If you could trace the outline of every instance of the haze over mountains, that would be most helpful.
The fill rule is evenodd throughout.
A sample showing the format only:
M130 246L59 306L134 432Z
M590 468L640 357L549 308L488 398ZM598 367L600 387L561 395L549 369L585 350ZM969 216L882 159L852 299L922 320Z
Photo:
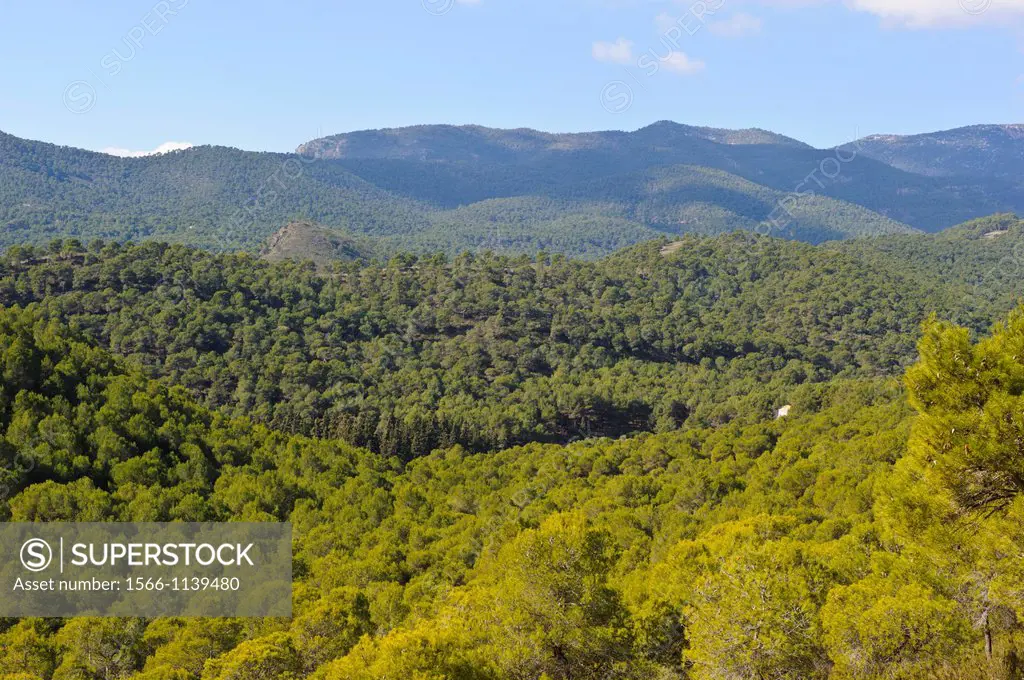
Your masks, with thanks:
M1007 178L1018 178L1024 170L1024 125L977 125L941 132L906 136L890 135L872 135L857 141L856 146L862 154L906 171L931 176L981 176Z
M482 249L516 252L552 251L592 258L656 236L750 230L813 243L860 236L938 231L969 219L998 212L1024 212L1020 177L1022 126L981 126L911 137L871 136L837 150L818 150L794 139L762 130L723 130L660 122L633 132L550 133L477 127L428 126L350 133L313 140L300 146L295 155L251 152L208 146L144 158L121 158L0 134L0 246L64 237L130 239L157 238L221 250L261 250L269 236L293 220L314 223L355 236L372 237L383 252Z

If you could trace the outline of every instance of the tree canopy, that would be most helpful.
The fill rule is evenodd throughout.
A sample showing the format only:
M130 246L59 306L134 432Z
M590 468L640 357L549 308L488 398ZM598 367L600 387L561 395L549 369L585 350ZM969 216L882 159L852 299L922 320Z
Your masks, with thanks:
M984 334L927 315L929 310L956 310L965 281L944 273L945 287L930 286L926 271L885 269L888 256L732 237L692 241L666 256L657 242L596 263L484 256L340 264L327 271L296 263L266 264L244 255L212 255L175 246L59 243L45 250L13 249L1 264L0 361L0 519L7 521L291 521L294 531L292 619L0 619L0 677L4 680L200 680L257 678L487 680L855 678L1020 678L1024 672L1022 405L1024 388L1024 307ZM365 438L330 428L327 416L367 401L378 410ZM517 402L536 409L513 430L503 419ZM447 438L430 432L461 414L467 427ZM973 319L996 314L1008 292L973 310Z

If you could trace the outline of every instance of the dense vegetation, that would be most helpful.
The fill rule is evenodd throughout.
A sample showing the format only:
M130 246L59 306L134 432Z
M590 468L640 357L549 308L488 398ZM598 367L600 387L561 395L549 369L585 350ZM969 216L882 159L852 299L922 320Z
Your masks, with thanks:
M856 145L864 155L900 169L925 175L971 177L988 176L1016 180L1024 170L1024 124L1004 125L977 125L940 132L904 136L894 135L873 135L857 141Z
M775 192L773 203L758 219L770 214L776 199L797 192L809 198L825 199L834 211L845 202L925 231L937 231L967 219L1002 210L1021 209L1018 177L995 177L982 172L951 178L938 178L894 168L863 154L856 142L839 152L814 149L793 139L757 130L735 131L700 128L663 121L633 132L601 132L574 134L553 134L527 130L496 130L472 126L427 126L348 133L311 141L298 149L301 154L339 162L361 177L399 195L450 208L496 197L527 196L587 198L601 202L618 195L620 187L631 193L638 177L652 177L642 188L656 201L661 194L657 177L661 171L699 177L677 208L695 209L710 195L712 224L718 211L744 216L763 194ZM994 166L1019 153L1015 140L993 138L973 152ZM852 233L862 233L866 212L841 224ZM954 144L931 148L933 163L944 163Z
M0 675L11 680L342 678L520 679L639 678L1020 678L1022 641L1020 473L1024 313L974 347L965 329L929 322L919 361L906 375L914 416L896 380L846 380L798 389L789 419L561 445L534 444L491 454L470 454L456 446L406 464L336 443L282 435L204 410L178 389L152 381L30 311L0 315L0 407L6 519L29 521L132 519L291 519L296 529L295 615L291 620L173 619L29 619L0 621Z
M295 530L294 615L291 619L0 619L0 680L676 680L1024 678L1024 509L1024 307L1014 313L1024 223L1002 214L935 236L907 236L815 246L739 234L643 244L598 261L482 255L399 257L387 262L269 263L244 254L214 254L177 245L59 242L7 250L0 268L0 521L291 521Z
M294 155L246 152L218 147L203 147L141 159L123 158L20 139L0 133L0 223L4 224L0 246L45 242L57 236L121 239L161 238L221 250L244 248L256 251L267 237L294 217L320 218L337 227L357 229L363 233L378 235L410 232L427 225L421 206L382 191L334 164L304 162Z
M326 271L301 263L264 264L246 255L215 255L178 246L56 243L47 250L12 248L0 262L0 305L32 306L49 319L67 323L97 343L190 390L206 406L290 432L339 438L380 452L411 457L456 443L477 452L534 441L549 442L765 419L789 401L792 388L841 376L896 376L913 358L918 324L931 312L958 313L963 294L957 281L907 273L882 261L780 240L733 235L714 239L690 238L674 244L648 243L594 263L550 256L508 258L491 255L399 257L385 264L345 262ZM975 307L981 329L1011 307Z
M727 131L660 123L632 133L613 132L566 135L439 126L353 134L313 141L293 155L249 152L208 146L146 158L122 158L0 135L0 246L43 244L55 238L170 241L220 251L259 251L275 231L296 219L319 223L357 240L371 237L384 252L444 252L453 255L465 250L493 250L511 254L547 251L592 259L661 235L714 234L742 229L815 243L848 237L940 230L963 220L998 211L1024 210L1015 178L980 176L974 179L929 177L896 169L855 152L816 150L790 139L762 131ZM994 144L984 152L1001 157L1013 152Z
M880 266L897 267L908 274L929 276L939 281L960 283L963 296L956 305L959 309L955 317L961 323L978 327L979 311L997 309L997 314L1020 302L1022 295L1019 283L1024 274L1024 223L1014 215L1004 214L971 221L932 236L914 235L849 241L836 246L858 257L879 260Z

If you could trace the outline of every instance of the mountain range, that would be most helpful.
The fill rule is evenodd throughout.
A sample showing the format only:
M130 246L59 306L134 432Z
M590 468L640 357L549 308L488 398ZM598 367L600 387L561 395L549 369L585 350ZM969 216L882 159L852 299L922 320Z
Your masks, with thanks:
M122 158L0 134L0 246L45 242L56 237L132 240L155 238L218 250L261 250L271 235L290 222L316 223L339 233L338 238L371 237L381 252L486 249L515 253L541 250L593 258L656 236L748 230L814 243L861 236L938 231L969 219L998 212L1024 212L1020 175L1024 127L989 125L908 137L874 135L835 149L819 150L792 138L757 129L727 130L660 122L633 132L614 131L567 134L438 125L350 133L311 140L291 154L249 152L210 145L143 158Z
M929 176L944 177L967 176L1006 178L1011 179L1019 177L1024 169L1024 125L976 125L943 132L905 136L889 135L873 135L859 140L854 144L862 154L906 171Z

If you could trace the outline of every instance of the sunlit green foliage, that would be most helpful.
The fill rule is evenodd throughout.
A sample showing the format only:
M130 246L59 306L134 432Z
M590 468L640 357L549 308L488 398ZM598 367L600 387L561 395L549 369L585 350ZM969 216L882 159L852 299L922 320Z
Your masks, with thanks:
M5 680L240 680L262 678L469 680L1021 678L1024 670L1024 488L1021 483L1024 310L1014 313L987 338L934 319L925 324L916 363L898 379L920 333L905 327L908 318L944 304L951 289L929 291L920 272L889 289L856 257L769 241L749 261L738 258L746 241L693 241L675 257L640 248L599 264L471 258L340 266L324 277L301 265L264 265L242 256L211 256L157 245L89 251L64 243L48 254L15 250L4 263L3 293L30 308L0 310L0 517L5 520L288 520L294 526L294 615L292 619L0 620L0 676ZM447 441L435 447L373 451L334 439L285 433L237 416L275 400L234 402L197 374L225 381L236 361L252 384L300 374L314 363L320 351L334 370L371 370L390 390L423 400L424 414L445 408L412 388L431 391L431 380L512 388L555 376L576 388L626 369L587 361L612 356L635 371L609 383L607 395L648 396L654 412L670 396L692 414L574 443L533 430L516 445ZM508 410L500 391L467 392L460 402L474 419ZM677 364L713 382L685 400L663 376ZM759 403L749 415L714 408L732 378L740 381L728 408ZM490 370L526 356L549 362L551 376L521 368ZM770 417L783 396L792 407L787 418ZM584 410L575 412L599 425L607 417ZM553 409L532 422L543 427L559 412ZM480 371L459 368L468 355Z
M913 357L918 325L931 310L959 311L960 283L904 274L898 267L804 244L734 235L714 239L688 238L666 256L655 241L592 264L551 256L509 258L486 255L399 257L385 264L342 263L325 272L297 263L266 264L244 255L213 255L176 246L54 243L49 250L15 248L0 263L0 304L35 305L43 316L72 325L93 341L182 386L206 406L289 432L338 438L404 459L456 444L478 452L534 441L551 442L765 419L791 400L794 387L842 376L898 376ZM1010 307L989 306L976 310L985 325Z

